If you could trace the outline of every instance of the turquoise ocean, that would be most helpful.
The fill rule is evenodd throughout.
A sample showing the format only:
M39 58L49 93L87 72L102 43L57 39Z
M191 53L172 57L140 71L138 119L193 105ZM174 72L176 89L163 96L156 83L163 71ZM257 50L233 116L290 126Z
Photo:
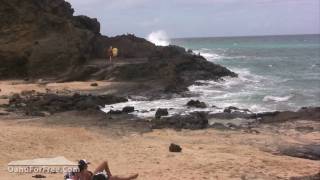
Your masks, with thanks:
M205 86L196 86L190 87L193 91L197 91L202 95L204 100L217 104L225 105L225 104L252 109L258 111L281 110L296 110L301 107L306 106L320 106L320 35L288 35L284 36L270 36L248 37L229 37L207 38L193 38L175 39L171 40L171 44L179 45L202 55L209 61L222 65L239 74L239 78L232 79L227 77L224 82L213 82L207 81Z
M209 61L224 66L237 73L240 77L236 78L225 77L220 81L201 81L195 85L190 86L189 89L194 97L178 97L170 99L163 99L152 101L147 101L132 99L129 102L105 107L104 112L113 109L120 109L125 106L132 105L139 111L134 113L140 116L154 116L154 112L150 111L151 109L162 108L168 108L170 114L185 114L194 111L204 111L219 112L224 108L230 106L249 109L254 112L297 110L302 107L311 106L320 106L320 35L287 35L285 36L234 37L184 38L170 40L170 44L181 46L203 56ZM184 105L191 99L196 99L208 103L208 108L204 109L190 109ZM222 108L218 110L215 106Z

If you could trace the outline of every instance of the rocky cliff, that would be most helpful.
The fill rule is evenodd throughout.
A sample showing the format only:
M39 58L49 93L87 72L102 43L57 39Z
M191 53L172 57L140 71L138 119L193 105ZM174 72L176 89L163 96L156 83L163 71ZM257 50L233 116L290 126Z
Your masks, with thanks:
M23 77L27 76L34 77L53 77L73 66L79 65L89 58L90 53L92 50L92 44L97 34L99 34L100 28L99 22L95 19L91 19L83 16L73 16L73 10L70 4L62 0L0 0L0 59L1 63L0 70L0 74L2 78L11 77Z
M174 87L181 85L184 87L198 79L217 79L224 76L236 76L236 74L223 67L214 64L207 61L202 57L187 53L184 49L176 46L162 47L158 47L142 38L139 38L131 34L113 37L107 37L100 34L100 25L97 19L93 19L85 16L74 16L72 6L63 0L0 0L0 78L39 78L62 79L66 81L71 80L102 79L112 79L136 81L143 80L154 80L163 83L167 88ZM105 48L112 46L120 48L119 57L127 60L127 65L111 67L106 65L89 66L90 62L99 59L105 59ZM143 59L143 63L139 63L131 64L129 60L138 58Z

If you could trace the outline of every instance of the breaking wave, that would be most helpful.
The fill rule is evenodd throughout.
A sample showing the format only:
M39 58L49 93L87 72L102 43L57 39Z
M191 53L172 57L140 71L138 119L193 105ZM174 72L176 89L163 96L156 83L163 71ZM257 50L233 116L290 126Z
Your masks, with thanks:
M282 102L290 100L293 96L294 95L290 95L286 96L282 96L284 97L278 96L265 96L263 99L263 101L269 101Z
M168 46L170 43L168 36L166 32L162 30L157 30L159 31L155 31L151 33L147 36L147 40L153 43L158 46Z

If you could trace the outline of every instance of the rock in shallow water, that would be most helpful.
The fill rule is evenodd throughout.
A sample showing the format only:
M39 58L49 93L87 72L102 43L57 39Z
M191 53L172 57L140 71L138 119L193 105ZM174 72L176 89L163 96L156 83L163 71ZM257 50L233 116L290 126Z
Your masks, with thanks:
M203 129L207 127L208 127L208 123L207 114L203 112L194 112L188 115L175 115L170 117L166 117L159 119L154 119L151 121L152 127L152 128L157 129L167 128L182 129Z
M155 118L158 119L159 119L163 116L167 116L169 114L167 109L164 109L161 108L157 109L157 110L155 114Z
M122 111L124 113L130 113L134 112L135 108L134 110L134 107L131 106L127 106L123 108Z
M198 100L190 100L186 105L190 107L202 108L206 108L207 106L205 103Z

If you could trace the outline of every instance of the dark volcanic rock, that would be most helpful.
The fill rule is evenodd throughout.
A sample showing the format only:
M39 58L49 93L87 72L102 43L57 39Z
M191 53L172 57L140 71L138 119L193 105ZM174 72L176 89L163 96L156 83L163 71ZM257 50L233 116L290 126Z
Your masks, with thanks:
M284 122L290 120L304 119L309 120L320 120L320 107L304 107L306 108L301 108L299 111L295 112L290 111L278 112L280 111L273 112L261 113L256 115L256 116L262 124L263 123L269 123Z
M126 35L121 35L113 37L99 36L96 40L94 44L94 53L95 57L100 58L106 58L106 54L105 49L110 47L111 46L119 48L118 57L123 58L144 58L148 57L156 50L156 46L150 42L142 38L136 37L136 36L132 34L128 34Z
M122 111L124 113L130 113L134 112L135 108L134 110L134 107L131 106L127 106L123 108Z
M230 107L226 108L225 107L224 112L212 114L209 115L209 118L224 119L233 119L237 118L248 119L254 119L258 120L259 123L279 123L284 122L290 120L290 121L295 120L310 120L319 121L320 119L320 107L314 107L302 108L299 110L295 112L291 111L287 111L279 112L280 111L270 112L260 113L256 114L247 109L241 109L234 107ZM303 131L304 128L297 128L297 130L299 130ZM309 130L310 132L311 128L306 127L305 130Z
M63 0L52 0L48 1L40 0L0 0L0 78L11 78L16 77L32 79L41 78L55 79L61 81L66 81L96 79L102 80L109 79L131 81L156 81L158 85L162 87L161 91L168 92L179 92L187 90L187 87L197 80L217 80L225 76L229 76L236 77L237 75L229 70L219 65L208 62L205 58L188 53L181 47L175 46L159 47L148 41L130 34L113 37L107 37L100 34L100 23L95 19L84 16L73 16L73 10L69 3ZM121 65L111 67L105 64L106 50L110 45L119 49L118 59L123 59L130 58L143 59L144 62L134 63L124 63ZM91 64L96 60L100 60L100 64Z
M40 179L45 178L47 177L45 176L40 174L37 174L32 176L34 178L42 178Z
M46 115L42 112L47 112L52 113L68 111L73 110L78 110L97 109L107 104L111 104L128 101L126 98L118 97L110 95L99 95L101 96L85 95L75 94L71 96L52 94L44 94L39 93L26 96L21 96L17 94L13 96L9 99L9 105L8 109L11 111L23 111L27 115L38 116L42 116Z
M151 122L154 129L168 128L181 129L203 129L207 127L208 127L208 123L207 114L203 112L195 112L188 115L175 115L171 117L169 117L158 119L153 119Z
M226 113L238 113L251 114L252 112L248 109L242 109L232 106L230 106L224 109L225 114Z
M280 153L284 155L301 158L315 160L320 160L320 145L304 145L306 146L299 145L301 146L296 146L284 147L280 148Z
M202 108L206 108L208 106L203 102L198 101L200 100L190 100L186 105L190 107Z
M242 128L243 128L243 127L235 125L236 124L230 123L225 123L227 124L219 123L216 122L214 123L208 127L220 130L238 130ZM246 130L248 129L246 128L245 128Z
M182 149L179 145L172 143L171 143L169 147L169 151L172 152L181 152L182 150Z
M295 177L291 177L290 180L320 180L320 172L318 173L313 175L307 176Z
M68 2L61 0L52 0L48 1L38 0L1 0L0 3L0 74L0 78L16 77L54 77L69 69L82 63L88 58L89 53L92 49L92 41L94 40L97 29L97 21L89 18L81 18L73 17L73 10ZM95 24L93 29L86 24Z
M90 86L94 86L95 87L99 85L97 83L93 83L91 84L90 85Z
M210 125L210 127L215 129L222 130L227 130L231 129L229 128L228 127L221 123L212 123L214 124Z
M163 109L159 108L159 110L158 108L155 114L155 118L158 119L162 117L163 116L167 116L169 114L167 109Z
M82 16L74 16L72 21L75 27L82 29L86 29L96 34L100 34L100 24L96 18L90 18L86 16L80 15Z
M119 115L123 113L123 111L119 110L110 110L108 113L108 114Z

